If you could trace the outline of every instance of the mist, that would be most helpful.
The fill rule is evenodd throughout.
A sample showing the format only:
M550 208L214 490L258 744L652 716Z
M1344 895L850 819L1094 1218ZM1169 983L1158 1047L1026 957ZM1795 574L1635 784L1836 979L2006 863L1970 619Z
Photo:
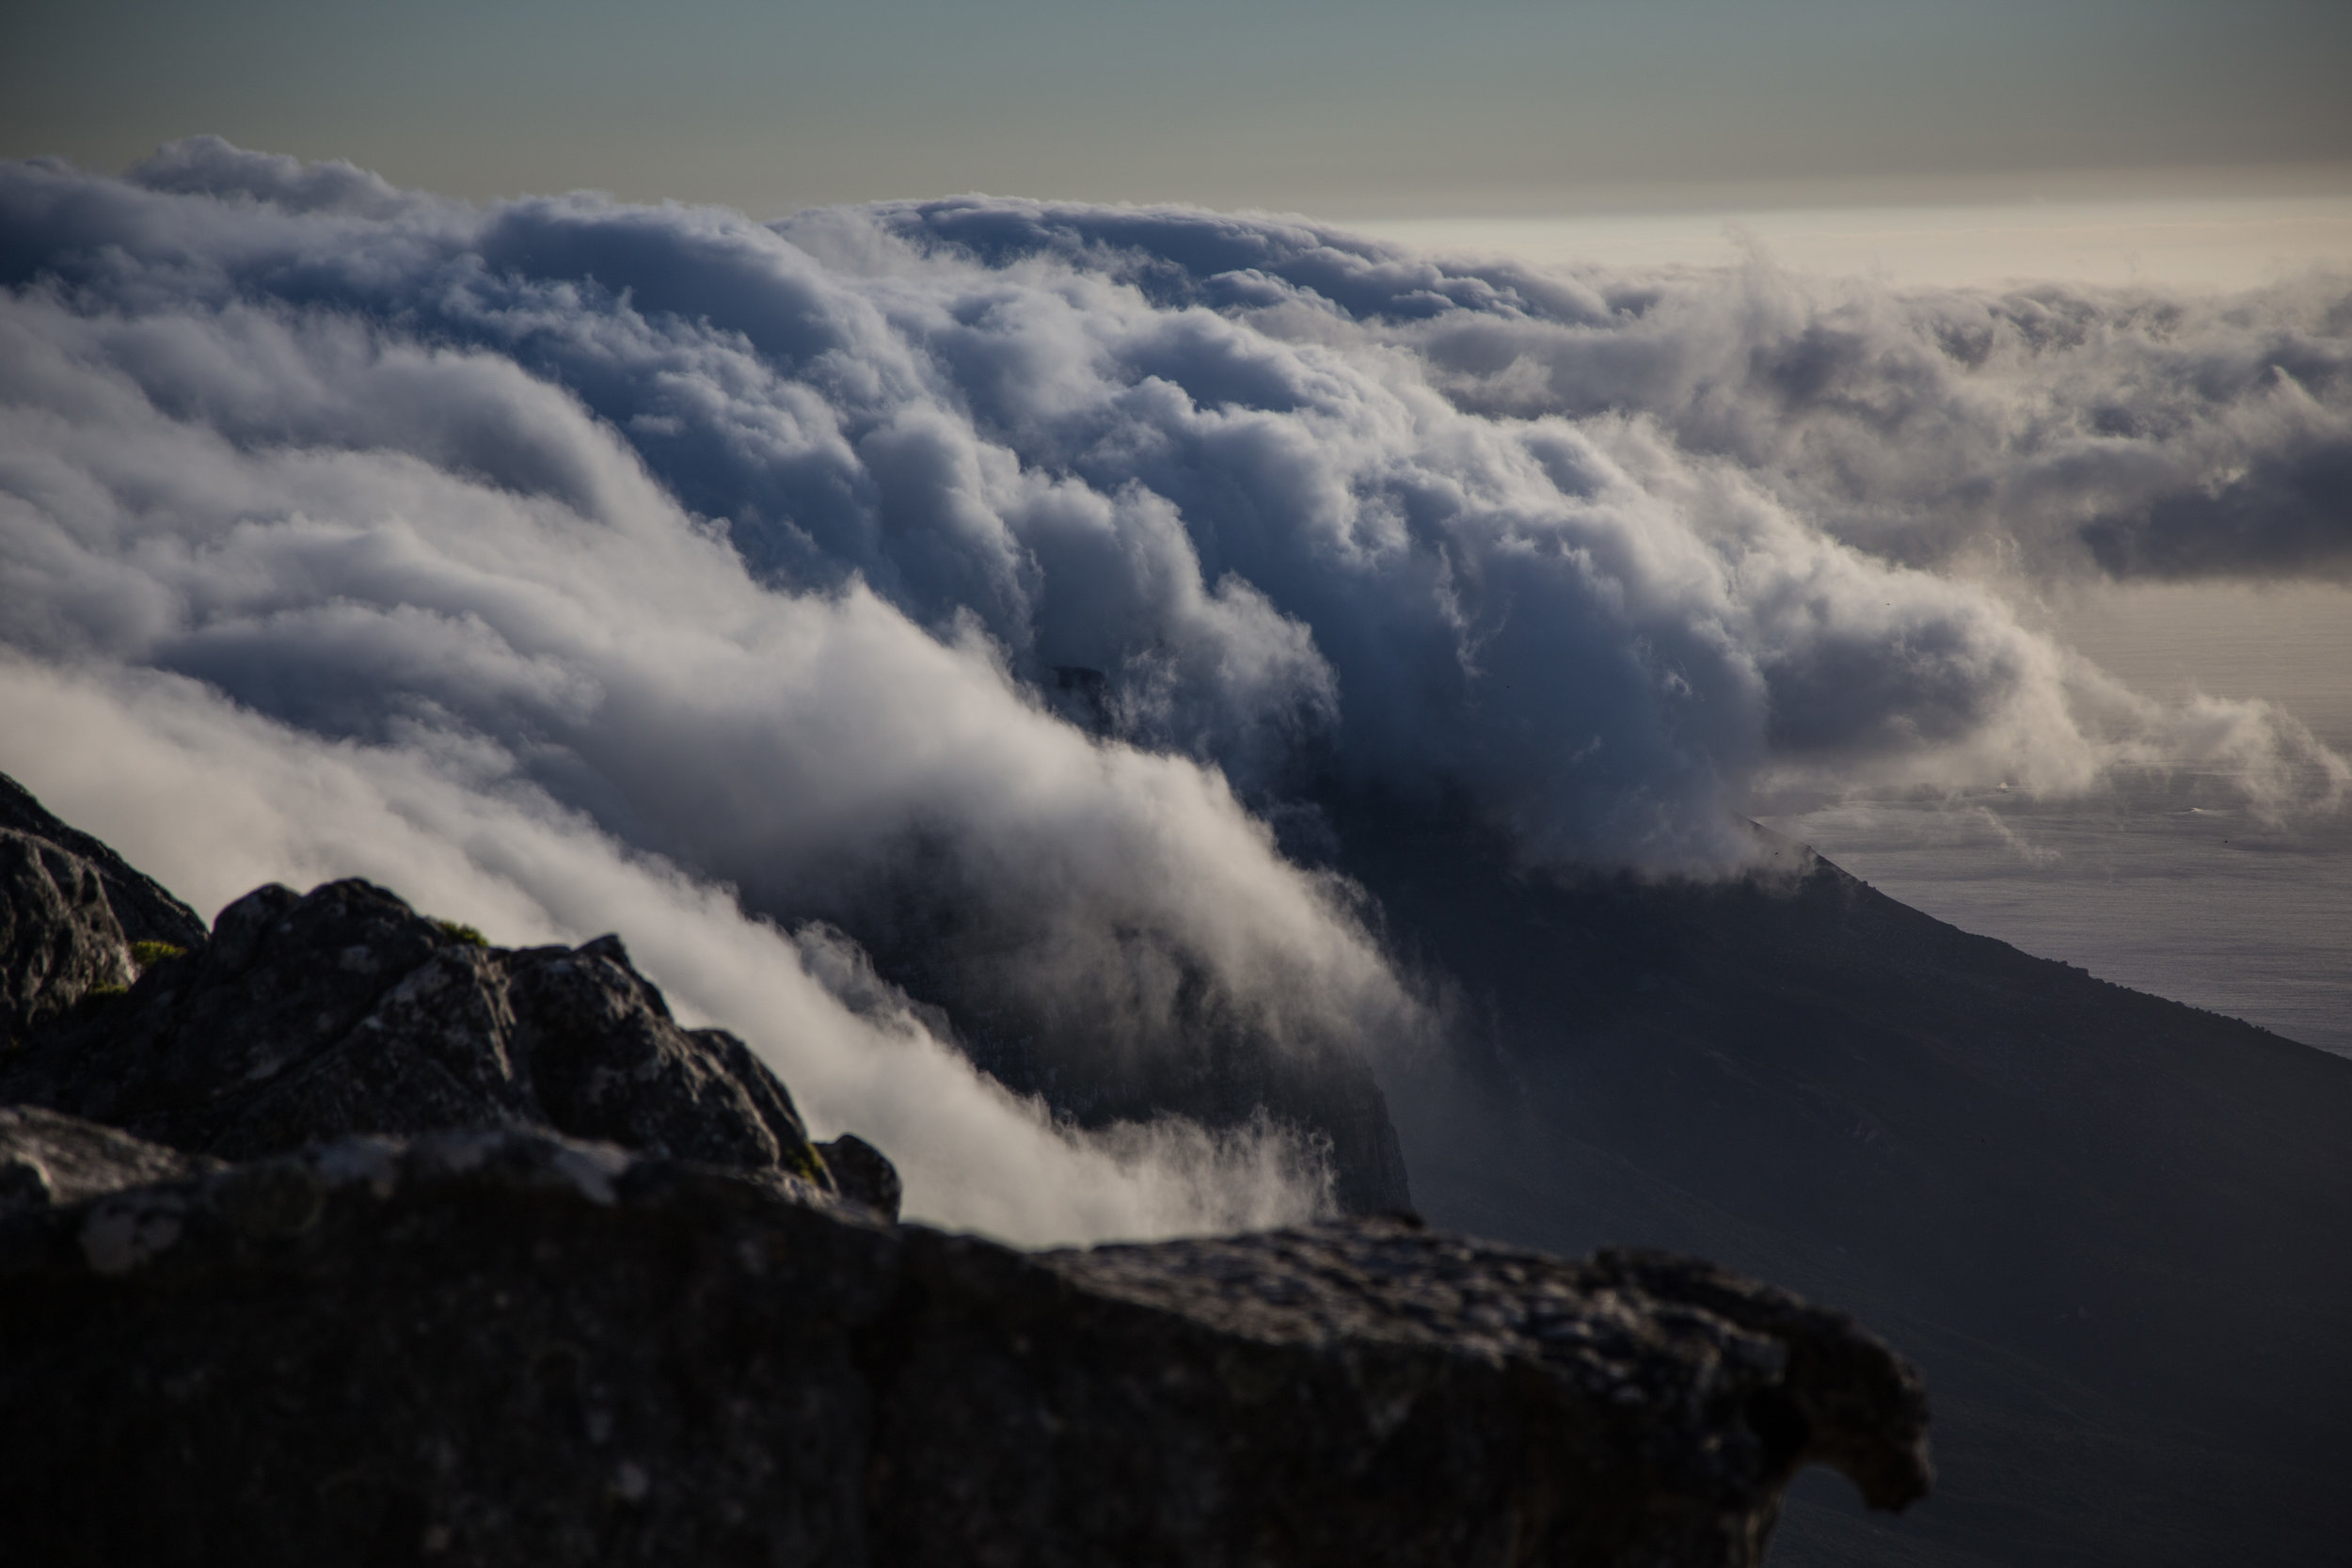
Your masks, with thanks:
M1334 862L1318 788L1459 803L1503 834L1526 867L1707 878L1747 864L1754 801L1877 786L2080 795L2122 767L2217 773L2266 820L2340 810L2352 769L2291 715L2257 700L2140 696L2019 612L2018 596L2063 581L2352 577L2352 285L2323 277L2230 296L2138 290L1904 291L1790 277L1762 259L1719 271L1448 264L1298 219L986 199L816 210L767 227L729 212L572 196L475 206L199 138L111 180L42 162L0 170L0 766L208 911L258 882L364 874L509 944L618 931L687 1012L741 1032L786 1078L816 1127L870 1136L907 1170L910 1213L1032 1242L1215 1228L1320 1212L1331 1177L1313 1141L1278 1123L1068 1125L973 1069L955 1035L965 1020L1154 1061L1234 1033L1299 1057L1411 1058L1442 1015Z

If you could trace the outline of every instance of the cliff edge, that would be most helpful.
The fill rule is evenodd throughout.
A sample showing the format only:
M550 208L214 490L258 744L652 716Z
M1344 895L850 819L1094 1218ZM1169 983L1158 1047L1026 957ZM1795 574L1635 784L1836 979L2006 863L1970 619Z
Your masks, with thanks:
M895 1221L897 1176L862 1140L812 1143L785 1086L730 1034L682 1029L613 938L573 948L495 949L358 880L248 894L181 951L128 948L113 900L144 891L70 845L33 835L50 893L12 898L8 927L50 958L44 1017L0 1059L0 1397L15 1425L0 1491L13 1543L42 1562L432 1562L1757 1564L1788 1483L1808 1463L1842 1469L1872 1505L1899 1509L1927 1490L1926 1401L1915 1370L1849 1319L1696 1261L1629 1252L1570 1261L1375 1217L1254 1235L1034 1254Z

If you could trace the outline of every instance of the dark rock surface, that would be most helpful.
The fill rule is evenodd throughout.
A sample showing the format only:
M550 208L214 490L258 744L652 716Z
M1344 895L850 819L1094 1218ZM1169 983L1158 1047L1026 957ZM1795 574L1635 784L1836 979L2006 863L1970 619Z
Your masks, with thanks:
M206 927L198 913L149 877L129 865L113 848L92 835L66 824L46 810L33 795L7 774L0 774L0 829L22 832L45 841L89 863L126 941L133 942L156 942L190 948L205 939Z
M1024 1258L967 1238L926 1238L907 1254L923 1308L876 1425L879 1483L930 1499L881 1516L876 1556L892 1562L1248 1563L1751 1563L1762 1561L1781 1478L1807 1461L1841 1466L1877 1507L1901 1508L1928 1488L1924 1394L1910 1369L1847 1320L1699 1264L1655 1255L1605 1255L1575 1263L1375 1218L1301 1229Z
M1696 1262L1623 1253L1573 1263L1383 1218L1238 1238L1037 1255L894 1223L900 1183L885 1155L854 1135L812 1147L785 1089L734 1036L681 1028L612 937L574 948L495 949L364 881L260 889L223 911L209 935L147 924L190 940L109 998L131 962L112 889L144 898L134 871L19 832L21 875L2 885L22 966L10 993L65 1006L0 1061L0 1514L10 1557L49 1564L545 1563L1755 1565L1793 1474L1808 1462L1843 1468L1871 1505L1900 1509L1928 1486L1924 1393L1910 1367L1848 1320Z
M345 879L300 895L282 886L262 887L223 910L207 942L151 966L122 998L64 1019L0 1061L0 1103L35 1103L109 1124L175 1148L235 1159L289 1150L309 1142L359 1132L399 1134L490 1126L544 1127L655 1153L829 1182L785 1087L732 1034L681 1028L612 936L574 948L496 949L458 937L373 884Z
M895 1165L875 1146L850 1133L816 1146L839 1196L865 1205L893 1223L899 1217L903 1185Z
M0 829L0 1050L71 1007L88 992L126 987L135 974L132 952L107 899L98 870L90 862L49 841L22 832Z
M1225 1240L1025 1256L977 1239L883 1225L787 1176L771 1183L532 1132L351 1139L184 1180L0 1218L0 1409L24 1414L0 1480L11 1551L45 1564L355 1561L899 1564L1755 1564L1788 1475L1810 1459L1843 1466L1874 1502L1898 1507L1924 1490L1923 1399L1910 1369L1846 1320L1696 1263L1630 1255L1574 1263L1373 1220Z

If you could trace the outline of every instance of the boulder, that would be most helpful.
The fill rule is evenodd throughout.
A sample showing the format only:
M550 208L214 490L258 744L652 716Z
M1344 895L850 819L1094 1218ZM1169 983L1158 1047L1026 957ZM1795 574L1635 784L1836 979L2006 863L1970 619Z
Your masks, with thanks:
M1612 1253L1576 1263L1374 1218L1241 1237L1035 1254L878 1219L788 1175L771 1181L542 1133L502 1131L344 1140L183 1180L0 1217L0 1408L40 1417L0 1474L12 1549L45 1564L353 1561L843 1564L1756 1564L1785 1484L1809 1460L1842 1467L1874 1504L1900 1507L1926 1488L1925 1402L1911 1369L1848 1320L1695 1262Z
M136 974L132 951L107 899L98 870L90 862L49 841L23 832L0 828L0 1050L8 1050L21 1036L66 1011L87 994L122 990Z
M678 1026L658 990L634 970L619 939L608 936L576 948L500 949L420 914L387 890L355 879L324 884L307 895L272 884L224 909L207 942L151 965L119 1000L61 1019L0 1063L0 1103L33 1103L106 1123L175 1148L235 1159L279 1152L352 1132L404 1134L482 1127L539 1127L668 1156L831 1183L783 1084L731 1033Z
M895 1165L875 1146L852 1134L847 1134L816 1146L839 1195L867 1207L893 1223L899 1217L903 1185Z

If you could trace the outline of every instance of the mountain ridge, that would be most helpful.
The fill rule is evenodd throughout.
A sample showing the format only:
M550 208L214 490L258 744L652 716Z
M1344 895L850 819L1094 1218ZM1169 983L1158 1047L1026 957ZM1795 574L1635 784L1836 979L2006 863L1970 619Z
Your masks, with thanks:
M1816 856L1744 879L1708 883L1531 870L1470 814L1333 790L1324 796L1345 869L1379 901L1401 948L1458 989L1461 1038L1439 1068L1391 1087L1419 1200L1437 1222L1555 1248L1635 1241L1722 1257L1902 1329L1936 1380L1947 1481L1932 1503L1893 1526L1850 1519L1800 1489L1778 1560L1968 1562L2210 1561L2216 1549L2257 1547L2278 1561L2330 1561L2352 1524L2324 1478L2352 1455L2331 1417L2352 1373L2335 1325L2352 1291L2352 1063L2237 1021L2131 990L1910 910Z

